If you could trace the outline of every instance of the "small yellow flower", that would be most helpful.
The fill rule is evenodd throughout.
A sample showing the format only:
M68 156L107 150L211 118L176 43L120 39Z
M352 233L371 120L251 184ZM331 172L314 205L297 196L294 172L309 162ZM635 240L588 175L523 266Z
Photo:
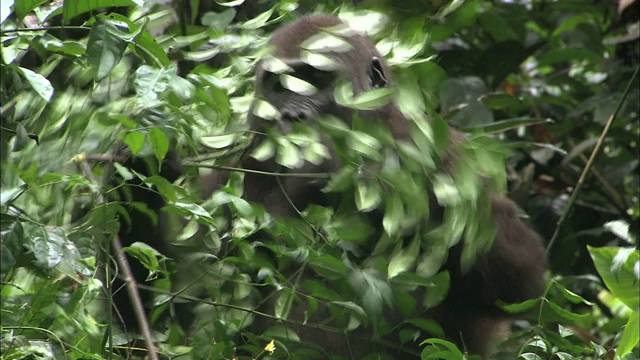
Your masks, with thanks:
M86 154L84 153L79 153L81 154L77 154L71 158L71 162L72 161L77 163L82 162L86 160Z
M272 340L265 346L264 350L270 352L272 355L276 348L274 340Z

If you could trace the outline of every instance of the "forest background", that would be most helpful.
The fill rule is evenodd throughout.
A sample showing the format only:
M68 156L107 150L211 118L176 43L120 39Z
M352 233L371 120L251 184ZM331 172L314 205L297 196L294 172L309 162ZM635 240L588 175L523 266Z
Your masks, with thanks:
M387 0L339 1L288 0L270 1L14 0L2 0L0 10L2 48L1 79L1 194L1 353L3 359L103 359L131 355L121 332L104 319L105 283L98 275L117 229L116 216L126 216L121 205L110 198L106 182L115 145L123 142L131 153L163 160L169 151L179 154L186 174L173 184L160 177L146 177L116 164L118 174L155 186L169 204L162 211L190 219L175 235L177 245L195 249L191 259L219 271L219 260L192 240L200 227L218 224L220 206L233 203L237 222L245 224L232 235L239 239L255 230L255 212L241 198L241 175L234 175L223 192L202 204L197 198L195 175L228 164L249 137L242 131L253 94L253 69L269 35L280 25L314 12L337 13L374 39L396 74L402 99L468 133L484 132L502 140L509 150L506 162L508 193L545 240L548 250L548 284L542 298L509 308L535 314L516 323L495 357L502 359L638 359L640 260L638 250L639 216L639 115L640 1L561 1L525 0L503 1ZM242 302L253 290L248 270L238 263L222 288L221 279L200 280L210 289L208 300L181 296L172 287L170 275L176 271L175 262L138 242L125 249L149 269L149 281L137 286L156 289L158 295L150 320L161 355L173 358L235 358L237 328L228 325L245 312L223 305ZM208 322L189 335L171 315L174 301L192 303ZM340 258L317 257L311 262L320 277L333 278L341 272ZM347 185L360 207L380 202L382 194ZM357 237L360 223L333 221L331 229L344 238ZM424 346L438 347L441 358L461 359L465 354L446 343L433 342ZM277 341L273 354L260 347L246 347L255 359L283 356ZM226 235L214 231L207 234L205 249L217 249ZM296 163L303 154L289 148L279 148L279 155ZM343 309L362 321L362 307L353 302ZM415 324L433 336L431 324ZM289 251L314 251L313 244L308 245ZM372 142L360 141L365 153ZM396 272L416 265L403 263ZM269 336L278 340L277 328Z

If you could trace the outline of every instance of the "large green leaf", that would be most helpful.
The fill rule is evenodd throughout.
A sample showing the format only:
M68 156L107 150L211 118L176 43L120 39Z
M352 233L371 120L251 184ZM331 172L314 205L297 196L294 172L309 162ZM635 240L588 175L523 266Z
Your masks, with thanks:
M99 20L91 29L87 46L88 64L93 68L96 80L100 80L108 76L115 67L120 61L128 44L121 36L122 33L109 21Z
M63 16L65 21L67 22L79 15L95 10L114 7L124 7L136 5L140 6L144 5L142 0L65 0L63 7ZM22 3L22 0L18 1Z
M613 247L603 247L599 248L588 246L588 250L599 274L604 281L608 289L627 306L632 309L638 309L640 305L640 294L639 290L640 282L640 257L637 249L633 248Z

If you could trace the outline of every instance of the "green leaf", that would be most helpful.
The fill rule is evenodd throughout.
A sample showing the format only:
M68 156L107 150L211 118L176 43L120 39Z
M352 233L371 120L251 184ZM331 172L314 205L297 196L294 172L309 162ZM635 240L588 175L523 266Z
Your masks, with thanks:
M501 308L508 312L509 313L520 313L528 310L539 304L540 300L538 299L530 299L520 303L508 304L501 304Z
M322 282L317 280L304 280L300 287L304 292L312 296L328 300L332 300L336 301L342 298L335 290L328 287Z
M407 249L403 249L401 240L397 243L396 248L390 257L387 273L388 278L391 279L402 273L410 270L414 267L420 251L420 238L417 233Z
M330 180L326 186L321 190L324 192L340 192L348 190L354 186L354 178L356 174L356 168L350 166L343 167L337 172L332 175Z
M442 328L435 320L421 317L420 317L409 320L408 323L409 323L426 332L434 336L439 337L444 337L444 331Z
M149 64L160 67L168 67L171 63L171 61L163 49L152 35L145 31L136 36L134 40L135 50L138 55Z
M349 268L343 263L338 259L330 255L323 255L319 256L310 258L308 263L311 268L319 275L324 278L332 280L336 280L345 278L349 272Z
M352 45L346 40L339 36L334 35L328 32L319 32L301 43L299 46L302 49L317 53L338 52L346 52L352 49Z
M572 312L561 307L552 302L547 302L547 304L555 313L559 315L563 318L568 320L575 321L586 318L590 314L580 314Z
M554 282L554 286L558 289L564 298L575 304L581 304L592 305L594 304L586 300L580 296L574 293L567 289L559 283L558 282Z
M147 106L160 101L168 95L170 89L183 100L189 100L194 92L194 86L188 81L177 75L175 67L169 67L165 69L158 68L147 65L142 65L135 71L134 84L135 90L138 95L137 101Z
M449 291L450 283L450 276L448 271L442 271L432 278L433 286L428 289L424 298L423 303L426 308L432 308L440 304L446 297Z
M347 140L349 145L350 149L360 153L372 159L379 159L381 156L381 151L382 145L378 139L364 132L354 130L350 132Z
M630 354L639 342L640 338L640 324L638 313L636 310L629 319L626 324L621 338L616 351L616 356L622 357L628 354Z
M433 184L433 192L436 197L439 204L445 206L459 203L461 200L461 196L452 178L448 175L443 174L439 174L434 177Z
M410 272L403 272L394 277L391 281L395 284L399 284L408 285L412 287L421 286L434 286L433 281L425 277L418 274L414 274Z
M250 30L257 29L265 25L273 13L274 9L273 8L269 10L260 14L254 18L249 20L245 22L240 25L241 28L244 29Z
M567 353L563 352L558 352L554 354L554 355L558 357L559 360L572 360L577 359L577 358Z
M29 243L28 245L36 260L36 264L43 269L48 270L52 269L58 265L63 259L62 249L65 239L58 234L49 232L43 229L41 233L36 236L28 236Z
M261 60L260 64L263 69L268 72L275 74L290 73L294 72L294 69L286 63L280 59L271 55L267 55Z
M276 151L276 147L273 141L267 140L262 141L252 152L250 156L260 161L265 161L271 158L275 155Z
M219 0L215 0L216 3L221 6L230 7L236 7L244 3L246 1L244 0L231 0L225 1Z
M351 214L341 214L335 217L325 228L325 229L331 241L348 241L360 243L367 241L375 230L369 221L368 217L363 214L357 213Z
M53 86L51 84L45 77L31 70L22 67L18 67L18 71L28 82L40 97L46 101L50 101L54 92Z
M112 23L99 18L90 31L87 46L87 52L88 58L87 63L92 67L94 74L94 78L98 81L108 76L115 67L120 61L128 43L122 39L121 36L117 35L118 31Z
M335 60L328 56L314 52L305 50L302 50L300 56L301 60L317 69L324 71L335 71L339 69L339 64Z
M32 11L37 7L48 1L46 0L15 0L13 3L15 13L17 20L22 20L28 13ZM9 10L7 4L6 6L5 1L2 1L2 10ZM11 12L9 11L2 13L2 17L8 16Z
M443 81L447 80L447 72L435 62L431 61L428 61L417 64L413 67L415 71L418 84L422 93L424 93L427 101L427 105L432 105L429 107L436 108L439 104L439 99L437 98L438 90Z
M393 236L399 234L401 227L403 218L405 215L402 200L397 194L393 194L388 196L386 200L386 206L385 213L383 219L383 227L385 231L389 236Z
M336 305L343 308L348 309L349 313L353 315L361 321L359 322L365 323L368 321L368 317L365 311L362 307L351 301L333 301L328 304Z
M151 176L145 179L145 183L150 184L155 186L160 194L166 199L171 202L177 201L177 195L175 190L172 184L167 180L163 177L159 176Z
M605 247L597 248L588 246L588 250L599 274L604 281L608 289L627 306L632 309L638 309L640 303L639 299L640 295L637 290L638 278L638 270L640 267L640 257L637 250L633 248L609 247Z
M198 204L181 202L177 201L179 202L174 202L169 204L169 206L173 206L177 208L182 210L191 216L195 216L197 218L201 218L210 223L214 225L214 220L208 212Z
M228 8L220 12L207 12L203 15L201 19L202 25L214 28L221 31L225 31L230 24L233 20L236 14L236 10L232 8Z
M423 251L419 261L418 261L416 269L416 273L426 278L430 278L436 274L440 269L444 263L447 259L448 253L447 247L443 246L432 246ZM428 235L424 235L427 239L424 241L431 242L428 239Z
M520 355L518 359L529 360L543 360L543 358L538 355L534 353L524 353Z
M622 220L614 220L616 221L611 221L604 224L604 228L608 230L618 237L624 240L630 244L635 244L636 240L634 234L630 230L630 226L626 221Z
M567 16L567 18L555 28L552 34L552 37L557 37L563 33L569 31L573 30L581 24L591 24L595 20L592 14L589 14L589 11L584 13Z
M114 167L117 173L126 181L128 181L134 179L134 174L125 167L120 164L116 162L113 163Z
M63 15L65 22L68 22L75 17L82 14L99 9L116 7L139 6L143 6L143 1L139 0L138 1L128 0L65 0L63 6Z
M585 48L581 47L579 48L562 48L549 51L541 57L538 63L538 67L541 67L555 64L561 62L574 62L572 63L583 61L598 63L601 61L601 55L595 53Z
M386 87L384 88L379 88L367 91L354 97L353 92L351 88L351 84L346 82L337 86L334 92L334 96L337 104L349 108L359 110L375 110L387 105L395 93L395 88Z
M29 144L30 140L26 129L22 124L18 123L16 126L16 132L12 148L12 151L19 151L23 149Z
M160 264L157 257L162 255L158 251L147 244L142 242L134 242L131 246L125 247L124 246L123 251L137 259L145 266L145 268L153 272L160 270Z
M282 86L287 89L298 94L306 96L310 96L315 94L319 91L316 87L309 83L294 76L286 74L279 75L279 80Z
M74 57L80 57L86 54L86 46L82 43L74 41L60 41L57 39L51 38L47 38L42 40L43 46L49 51L67 56Z
M252 104L251 109L251 113L258 117L262 119L269 120L273 120L279 118L280 114L278 110L272 105L266 101L260 99L256 99Z
M161 164L169 150L169 142L168 138L162 130L154 127L149 129L149 138L154 154L160 165Z
M171 62L164 50L158 43L154 37L145 29L149 21L148 18L144 18L145 22L141 25L132 21L127 17L117 13L112 13L108 15L108 20L119 21L128 25L128 33L118 32L117 35L127 42L133 42L135 53L138 55L149 65L160 67L169 67Z
M276 299L274 312L275 316L279 319L287 319L291 310L292 305L295 297L295 292L288 288L284 288L276 295Z
M463 359L463 354L458 349L456 345L448 341L440 339L434 338L430 338L420 342L420 346L430 345L435 346L439 345L445 348L453 356L449 359ZM430 358L436 359L440 357L421 356L422 359L432 359ZM423 351L423 355L426 353ZM427 350L428 347L424 349Z
M235 144L238 140L239 136L238 134L223 134L225 135L220 135L204 136L200 138L200 142L205 146L209 148L216 149L222 149L230 146Z
M284 137L277 138L278 145L277 150L277 155L276 159L277 163L291 169L296 169L302 167L304 164L304 159L301 152L299 148L295 145L288 139Z
M356 184L356 194L355 200L358 211L368 212L373 210L378 207L381 201L381 188L378 182L375 181L371 182L358 181Z
M382 277L380 273L372 269L368 269L362 270L358 269L354 269L349 275L348 279L351 286L362 298L364 307L369 317L377 318L381 316L384 304L390 305L393 303L391 287L387 281Z
M298 334L292 329L283 325L275 325L265 331L262 335L265 339L274 339L287 342L291 342L300 343L300 338Z
M137 155L144 145L145 141L145 136L142 132L138 131L133 131L129 132L126 132L122 137L123 142L128 146L134 156Z

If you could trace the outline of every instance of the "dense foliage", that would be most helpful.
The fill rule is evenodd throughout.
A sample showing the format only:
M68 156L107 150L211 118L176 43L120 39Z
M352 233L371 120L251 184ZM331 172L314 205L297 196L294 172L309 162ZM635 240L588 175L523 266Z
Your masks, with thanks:
M130 190L112 186L112 178L139 179L143 186L153 186L168 203L158 215L140 203L132 204L172 235L172 256L138 241L124 249L149 270L148 281L136 285L156 293L149 319L160 354L173 358L231 359L246 353L254 358L287 357L287 347L277 340L288 333L286 320L264 334L250 334L247 324L260 315L286 319L294 303L331 303L332 314L345 324L338 332L376 325L378 315L393 305L409 319L397 342L425 340L423 358L465 359L464 351L441 339L438 324L415 315L416 303L406 290L428 286L427 306L439 303L448 289L448 273L441 271L447 242L465 235L468 254L491 240L492 229L482 217L483 187L508 192L548 243L548 284L543 298L503 306L521 316L494 356L500 359L638 359L640 260L637 235L640 215L638 138L640 134L638 73L639 45L638 1L384 1L219 1L213 2L109 0L81 1L3 0L1 6L1 230L2 358L102 359L144 355L127 345L137 329L122 329L107 310L112 295L110 265L119 263L109 255L120 217L133 222L125 207ZM355 121L352 127L335 118L319 120L319 130L299 126L292 137L275 134L252 154L258 158L276 157L281 165L294 168L302 161L321 161L328 153L318 142L319 132L333 138L344 166L335 174L305 174L328 180L325 190L344 200L339 211L317 205L304 210L304 220L274 221L261 207L243 200L242 171L233 166L251 138L246 119L253 97L253 67L266 52L266 38L279 25L314 12L335 13L374 39L399 80L393 91L377 91L355 99L338 90L336 99L359 109L375 108L392 96L413 121L412 144L395 142L384 127ZM174 182L121 165L114 154L123 147L136 157L154 159L156 165L180 160L185 174ZM468 134L450 177L434 170L448 143L445 121ZM213 171L229 171L228 184L204 201L199 200L197 175ZM255 294L261 285L281 288L275 315L255 312ZM431 228L420 220L428 213L428 190L449 206L443 223ZM280 270L293 266L310 267L318 278L300 283ZM362 214L374 209L381 210L383 231L371 241L374 228ZM368 241L375 250L357 265L344 252L355 252ZM248 243L242 240L264 228L280 240ZM193 325L183 320L184 307L193 312ZM410 227L414 236L408 241L396 241ZM314 296L299 297L298 286ZM252 110L269 113L267 104ZM463 256L463 268L475 259Z

